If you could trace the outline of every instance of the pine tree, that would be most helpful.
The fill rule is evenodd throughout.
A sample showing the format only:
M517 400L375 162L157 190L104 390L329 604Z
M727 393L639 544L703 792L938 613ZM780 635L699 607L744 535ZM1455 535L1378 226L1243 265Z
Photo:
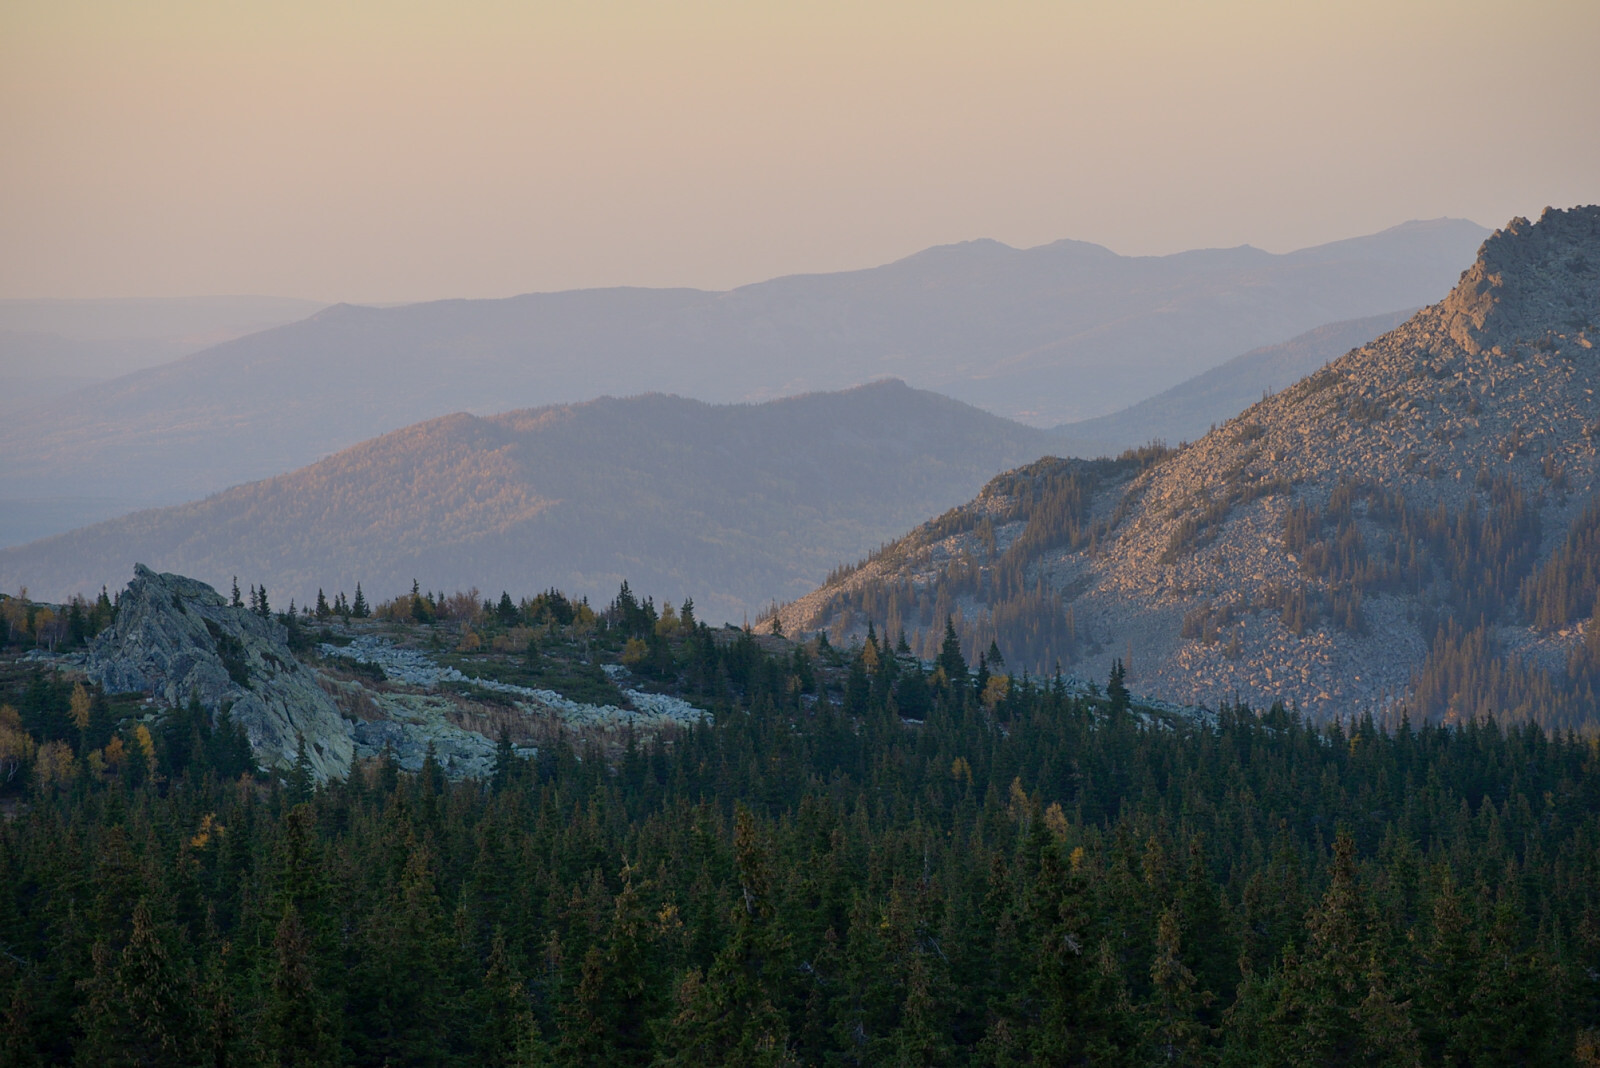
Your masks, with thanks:
M331 617L332 611L325 597L323 590L319 586L313 612L316 619L320 621L326 621Z
M240 589L237 582L237 576L235 575L232 582L231 601L231 606L235 608L239 608L243 607Z
M361 584L357 581L354 599L350 613L354 618L365 619L370 615L370 609L362 590Z

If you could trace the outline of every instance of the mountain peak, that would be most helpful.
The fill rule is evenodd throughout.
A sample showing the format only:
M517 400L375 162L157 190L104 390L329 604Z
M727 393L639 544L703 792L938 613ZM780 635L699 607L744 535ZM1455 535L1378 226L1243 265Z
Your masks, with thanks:
M1553 329L1579 329L1600 321L1600 258L1593 255L1600 244L1600 205L1563 209L1546 208L1537 223L1518 217L1484 241L1474 262L1441 307L1449 335L1472 355Z

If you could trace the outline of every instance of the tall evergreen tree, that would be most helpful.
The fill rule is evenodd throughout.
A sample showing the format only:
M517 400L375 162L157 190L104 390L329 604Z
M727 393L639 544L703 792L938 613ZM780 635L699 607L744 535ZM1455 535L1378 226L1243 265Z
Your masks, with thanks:
M320 1068L337 1063L337 1047L323 999L316 985L312 942L292 901L287 901L273 941L274 960L265 1015L266 1033L273 1062L285 1068Z

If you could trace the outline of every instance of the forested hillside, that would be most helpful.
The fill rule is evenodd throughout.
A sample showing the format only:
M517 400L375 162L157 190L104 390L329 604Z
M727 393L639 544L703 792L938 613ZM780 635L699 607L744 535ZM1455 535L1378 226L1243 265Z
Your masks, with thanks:
M533 588L553 582L576 595L607 599L624 577L676 601L692 595L712 621L738 620L815 586L840 559L851 559L917 521L972 496L995 472L1055 451L1050 435L891 380L839 393L807 395L759 405L712 405L677 397L651 395L510 413L482 419L462 414L408 427L283 476L239 487L192 504L144 512L0 553L0 589L27 588L53 601L122 585L136 562L197 577L223 590L236 574L268 585L281 605L310 603L319 586L389 598L421 578L452 588Z
M733 639L622 597L593 622L592 650L641 649L635 663L714 712L710 720L648 736L549 734L529 760L504 741L488 778L449 782L431 757L412 775L384 755L319 788L305 767L271 779L250 770L225 722L178 709L152 715L48 669L9 660L0 682L0 991L6 1064L771 1064L1060 1065L1595 1064L1600 1033L1600 759L1592 739L1479 721L1450 728L1354 719L1317 728L1291 712L1228 707L1208 718L1151 714L1130 701L1119 666L1101 694L1071 695L1059 681L1009 674L988 654L973 674L952 635L928 666L871 638L846 650L741 633ZM448 641L461 630L438 622L415 626ZM503 626L492 614L478 625L491 642Z
M1112 461L1047 460L998 477L973 501L921 526L783 610L780 624L792 633L827 627L837 641L873 622L905 631L923 656L940 641L945 616L953 614L969 655L995 641L1010 661L1036 671L1100 675L1111 656L1123 658L1133 687L1182 703L1283 700L1318 716L1407 707L1419 718L1464 720L1487 712L1557 728L1594 724L1599 641L1593 556L1599 488L1600 207L1580 207L1513 222L1490 238L1451 296L1177 451L1153 446Z

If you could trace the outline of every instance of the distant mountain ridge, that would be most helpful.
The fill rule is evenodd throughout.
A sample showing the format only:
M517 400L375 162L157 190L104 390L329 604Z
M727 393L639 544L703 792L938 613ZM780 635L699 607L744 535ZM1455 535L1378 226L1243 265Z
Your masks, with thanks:
M458 413L387 434L289 474L235 488L191 504L146 511L0 552L0 586L55 598L117 584L137 562L191 575L224 589L236 573L242 582L264 582L276 607L362 584L370 599L409 591L413 578L445 591L476 586L530 595L550 586L608 601L624 578L642 595L698 600L703 619L735 621L814 586L839 559L854 557L926 514L969 498L994 472L1052 452L1050 435L896 381L885 381L841 393L817 394L756 405L715 405L659 394L477 417Z
M1535 719L1555 727L1593 724L1600 685L1600 400L1600 206L1516 219L1489 238L1452 293L1394 330L1251 408L1183 450L1112 461L1043 461L995 479L977 499L921 527L780 613L790 632L828 626L842 639L872 620L892 633L905 630L924 654L938 643L945 613L954 613L974 653L995 638L1011 666L1047 672L1056 666L1101 679L1113 659L1125 660L1130 687L1183 703L1284 700L1320 714L1372 707L1452 719L1488 714Z
M1331 322L1434 300L1445 292L1485 232L1470 222L1437 219L1280 256L1247 247L1126 258L1085 242L1063 242L1021 251L990 241L939 247L872 270L782 278L726 292L620 289L530 295L495 301L446 301L384 309L336 305L300 322L275 328L15 414L0 429L0 501L72 496L181 500L290 470L379 434L451 411L486 412L584 400L606 393L661 391L722 403L842 388L890 375L1037 426L1113 411L1249 349Z
M254 296L99 299L0 299L0 412L21 409L81 387L175 359L225 341L304 318L327 305L314 301Z

